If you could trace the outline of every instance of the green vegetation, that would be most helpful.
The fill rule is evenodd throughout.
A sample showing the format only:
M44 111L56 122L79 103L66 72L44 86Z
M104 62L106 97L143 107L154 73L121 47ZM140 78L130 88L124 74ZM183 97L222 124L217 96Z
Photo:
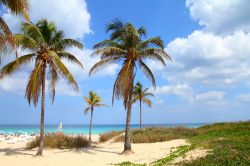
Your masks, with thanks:
M250 121L246 122L230 123L220 123L212 125L205 126L197 129L199 132L198 136L192 137L189 141L197 147L201 147L212 150L212 153L210 153L203 158L198 159L188 163L186 162L179 163L179 165L188 166L211 166L215 165L220 166L245 166L250 165Z
M67 149L78 148L83 148L88 146L88 141L86 137L82 136L72 136L61 134L53 133L49 133L45 135L44 142L44 147L49 148ZM40 137L36 137L35 139L27 143L27 149L32 149L38 147L39 147L40 141Z
M156 128L148 128L132 130L130 133L131 137L131 141L134 143L147 143L160 142L167 141L175 139L187 139L197 135L197 131L196 130L182 127L170 128L158 128L154 127ZM124 141L123 137L118 137L115 141L117 142L121 142Z
M109 132L103 133L99 135L99 142L105 142L121 134L123 131L111 131Z
M193 147L195 146L191 146L186 145L182 146L177 147L177 149L169 154L168 156L153 162L154 163L149 164L152 166L161 166L165 165L171 161L172 161L178 157L179 157L183 155L187 152L195 148Z
M250 142L249 144L250 136L250 121L246 122L228 123L219 123L202 127L195 129L186 129L177 130L177 128L173 128L171 131L169 128L160 128L162 129L155 128L143 129L147 132L140 133L140 130L136 130L136 133L131 132L131 137L139 133L142 134L142 138L139 142L145 142L148 140L152 140L149 133L158 135L160 138L160 135L169 135L165 137L169 140L179 138L183 138L188 139L192 146L184 146L178 147L176 151L173 152L169 155L150 164L156 166L165 166L171 161L178 157L185 155L185 153L195 148L202 148L211 150L205 157L194 160L187 162L187 161L176 163L176 165L187 166L245 166L250 165ZM125 166L126 163L129 166L135 166L135 164L127 162L124 162L116 165L121 166ZM187 130L190 130L190 133L188 134ZM159 133L164 132L166 133Z
M136 164L129 162L123 162L121 163L115 164L115 166L145 166L148 164Z

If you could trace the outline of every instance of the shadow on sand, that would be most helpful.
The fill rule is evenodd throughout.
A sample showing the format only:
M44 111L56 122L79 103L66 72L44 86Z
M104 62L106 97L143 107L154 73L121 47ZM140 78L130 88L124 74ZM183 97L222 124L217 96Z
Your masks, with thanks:
M26 152L28 151L24 148L3 148L5 149L0 149L0 153L4 153L6 156L19 155L24 155L35 156L35 150L28 150L30 151L34 151L34 152L34 154L31 154Z

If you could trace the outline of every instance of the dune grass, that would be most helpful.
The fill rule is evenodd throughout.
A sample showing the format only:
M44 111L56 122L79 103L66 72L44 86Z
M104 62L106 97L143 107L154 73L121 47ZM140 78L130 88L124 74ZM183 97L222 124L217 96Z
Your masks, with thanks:
M109 131L111 132L107 132L100 134L99 135L99 142L105 142L121 134L123 131Z
M170 128L160 128L155 127L151 128L137 129L131 131L131 141L134 143L147 143L160 142L167 141L175 139L186 139L191 137L197 135L197 134L196 130L191 129L182 127ZM116 138L115 142L123 142L124 138L123 136Z
M190 129L192 134L187 134L184 132L179 132L179 135L171 137L166 137L171 139L180 138L188 138L188 140L191 144L191 146L182 146L178 148L167 156L163 158L151 163L150 165L155 166L163 166L167 165L176 158L185 155L185 153L193 149L197 148L201 148L210 149L210 151L205 157L194 160L181 162L174 164L181 166L226 166L245 166L250 165L250 121L246 122L228 123L219 123L211 125L207 125L196 129ZM119 166L134 166L139 165L129 162L123 162L115 165ZM151 133L157 133L161 130L155 129L156 131ZM178 129L173 129L173 131L177 130ZM185 131L184 129L179 131ZM143 135L147 137L147 134Z
M45 135L44 143L44 147L47 148L51 148L66 149L79 148L83 148L88 146L88 140L86 137L82 136L71 136L63 134L51 133L49 133ZM27 143L26 147L27 149L31 149L35 148L39 146L40 139L41 138L37 137L31 141Z

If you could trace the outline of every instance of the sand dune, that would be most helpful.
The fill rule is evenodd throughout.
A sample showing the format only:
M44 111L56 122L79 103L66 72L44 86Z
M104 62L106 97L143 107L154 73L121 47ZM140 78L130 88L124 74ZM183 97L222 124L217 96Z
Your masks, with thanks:
M180 139L170 141L157 143L137 144L133 144L132 147L135 153L128 156L120 155L123 149L123 143L99 144L95 146L97 147L87 149L87 148L76 150L77 149L71 150L67 149L63 150L55 149L44 149L44 157L35 157L34 155L37 149L30 150L26 150L25 148L26 142L17 142L13 144L10 144L6 142L0 142L0 158L1 166L18 166L22 165L29 166L53 166L57 165L62 166L67 166L71 165L78 166L96 166L109 165L113 163L117 163L125 161L130 161L136 163L149 163L155 160L163 157L170 153L171 149L179 146L187 144L185 140Z

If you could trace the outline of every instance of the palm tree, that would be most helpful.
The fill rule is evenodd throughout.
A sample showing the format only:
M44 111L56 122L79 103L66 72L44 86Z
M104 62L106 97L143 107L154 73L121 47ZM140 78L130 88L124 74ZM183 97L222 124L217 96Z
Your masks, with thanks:
M136 103L138 100L140 104L140 128L142 128L142 102L148 106L149 107L151 107L152 103L147 97L154 97L154 94L149 92L149 88L147 88L143 90L142 84L139 82L138 81L134 87L133 95L133 99L132 103Z
M70 72L61 60L64 59L69 61L75 63L81 67L82 65L75 57L75 56L64 50L68 47L77 47L81 49L84 48L82 44L72 39L65 39L62 31L58 31L54 23L46 20L41 20L36 24L26 23L22 23L23 34L19 34L15 35L15 39L17 43L22 49L26 49L32 52L22 56L18 58L18 63L14 61L4 66L0 71L0 78L12 74L22 66L29 64L34 64L34 67L29 77L26 89L25 95L30 105L31 101L36 106L38 102L41 93L41 113L40 136L40 143L37 155L42 155L43 146L44 138L44 132L45 92L45 86L46 78L48 81L48 86L51 99L53 104L55 93L55 87L58 80L61 76L66 80L68 84L72 86L73 90L78 91L78 87L76 82L74 78Z
M10 29L2 17L0 17L0 54L1 52L0 59L0 64L1 64L3 56L3 55L12 53L16 48L16 43L13 35ZM0 0L0 5L3 6L7 7L12 13L16 15L20 15L24 17L28 22L29 20L28 10L29 8L29 1L27 0ZM16 55L17 57L17 53L16 51Z
M94 107L106 106L106 105L101 103L101 99L100 96L99 96L95 93L91 91L90 90L89 95L88 97L85 97L85 102L87 103L88 107L84 109L86 110L84 110L85 116L89 111L90 109L91 113L90 122L89 133L89 146L90 146L92 142L91 135L92 126L92 122Z
M146 37L146 30L142 27L138 28L134 27L131 23L124 23L116 18L115 20L108 24L106 31L111 33L109 39L103 41L97 44L93 47L94 51L92 55L100 55L101 60L94 65L90 70L90 75L96 72L104 67L109 64L113 62L117 63L122 62L121 70L119 72L113 87L113 92L112 103L114 103L114 96L118 99L122 97L125 110L127 110L126 125L124 146L124 150L122 154L129 154L131 151L130 135L129 135L131 115L132 100L133 90L133 84L136 73L137 65L141 70L151 81L154 87L156 86L155 79L152 72L149 68L144 62L145 59L156 60L160 62L165 66L165 62L164 58L171 59L169 55L164 51L164 44L160 37L156 37L145 40L143 40L143 37Z

